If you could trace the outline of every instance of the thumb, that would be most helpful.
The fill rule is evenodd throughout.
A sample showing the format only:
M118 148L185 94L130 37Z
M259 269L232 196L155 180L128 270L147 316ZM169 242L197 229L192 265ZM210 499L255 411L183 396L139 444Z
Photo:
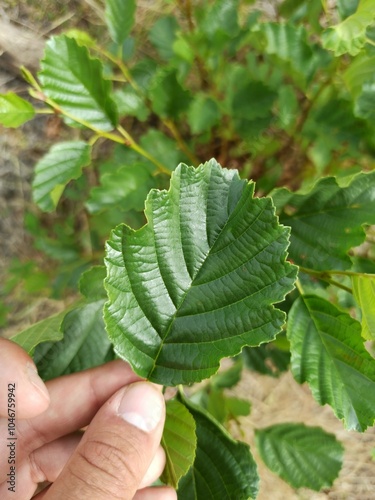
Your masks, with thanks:
M129 500L133 498L145 475L160 444L165 418L165 404L163 396L158 387L148 382L137 382L126 387L117 392L99 411L89 426L75 452L56 481L49 489L45 499L69 499L74 498L95 500L114 499L120 498L124 500Z

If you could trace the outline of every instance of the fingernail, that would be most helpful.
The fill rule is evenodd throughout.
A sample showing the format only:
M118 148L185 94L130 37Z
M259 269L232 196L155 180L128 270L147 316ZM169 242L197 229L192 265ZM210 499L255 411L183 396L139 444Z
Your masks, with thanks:
M29 381L38 391L43 397L49 400L50 400L50 397L47 389L44 383L40 377L39 376L35 367L35 366L30 363L28 363L26 367L26 371L27 377Z
M150 432L156 428L162 418L164 405L164 400L162 395L152 384L145 382L139 382L131 385L125 390L118 408L118 415L127 422L146 432Z

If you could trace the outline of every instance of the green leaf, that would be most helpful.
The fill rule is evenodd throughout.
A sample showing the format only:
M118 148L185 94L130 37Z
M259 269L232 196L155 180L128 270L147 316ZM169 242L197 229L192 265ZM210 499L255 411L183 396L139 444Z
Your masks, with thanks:
M344 80L354 100L354 115L364 119L371 120L375 119L374 103L375 105L375 56L370 56L366 54L361 54L357 57L356 57L347 70L344 75Z
M337 3L338 10L341 18L344 19L355 13L358 7L359 1L360 0L338 0Z
M105 0L105 20L109 30L110 35L113 41L120 45L124 42L129 35L134 24L135 18L136 4L136 0Z
M135 163L128 166L123 166L110 173L104 173L100 178L101 185L92 189L89 198L86 203L86 205L90 213L97 213L104 209L120 205L122 209L129 210L131 209L142 210L144 206L144 201L150 188L152 187L153 181L149 170L147 166L141 163Z
M308 382L314 397L320 405L329 404L338 418L343 420L347 429L353 429L363 431L375 422L375 361L365 349L361 335L361 325L348 314L341 311L324 299L312 295L302 297L294 303L289 315L287 334L291 344L291 369L296 380L300 383Z
M256 444L262 459L271 470L295 488L305 487L318 491L323 488L332 486L333 482L337 477L342 466L343 458L343 446L336 440L335 436L318 427L308 427L302 424L284 423L255 431Z
M104 310L107 330L119 356L128 361L139 375L165 385L195 382L210 376L216 372L221 358L238 354L244 345L256 345L271 340L281 329L286 315L271 305L281 301L292 288L296 274L296 268L285 261L289 230L278 225L270 198L253 198L254 184L241 180L237 171L223 169L212 160L196 169L182 164L173 173L169 192L152 190L147 199L145 212L149 222L137 232L122 224L114 230L107 244L107 277L105 285L110 299Z
M352 276L352 282L354 298L361 309L362 315L362 337L368 340L375 340L375 275L358 275L356 276Z
M308 193L299 192L293 193L284 188L274 191L271 196L278 210L281 223L291 227L291 235L290 256L294 262L302 266L319 270L342 269L349 269L353 263L347 253L351 248L359 245L364 241L365 235L362 225L366 223L375 224L375 199L373 195L373 188L375 180L375 172L370 173L361 173L353 177L348 185L341 187L334 177L321 179Z
M141 121L145 121L149 115L150 112L146 105L144 100L140 96L132 87L126 86L119 90L114 93L114 99L118 108L118 111L121 116L134 116Z
M166 420L161 443L166 453L166 465L160 480L176 489L182 476L186 474L194 462L197 442L195 420L187 408L183 404L176 400L169 400L166 406Z
M329 28L323 33L322 38L323 46L328 50L332 50L336 57L348 53L352 56L357 55L362 49L366 41L366 29L372 23L375 18L374 0L361 0L355 13L353 14L337 25Z
M45 94L62 108L65 112L99 130L108 131L113 129L117 124L117 111L111 96L111 81L103 79L103 69L100 61L90 57L87 48L79 45L75 39L64 36L57 36L50 39L46 44L44 56L41 62L41 69L39 76Z
M210 98L202 94L196 96L192 102L188 112L188 122L193 134L199 134L210 130L213 126L218 124L221 114L217 102Z
M232 113L234 117L249 120L255 120L255 119L267 117L277 96L278 95L274 92L262 82L255 81L251 81L242 86L234 93L231 105L232 109Z
M67 312L66 310L58 313L36 323L10 338L10 339L20 345L28 354L32 355L36 346L44 342L56 342L62 339L63 335L60 329L61 324Z
M240 381L242 373L243 364L241 359L239 359L234 362L231 367L214 375L210 380L210 385L218 389L231 388L233 387Z
M43 211L51 211L55 209L67 183L73 179L77 179L81 175L83 167L87 166L90 162L90 155L91 149L89 145L82 141L72 141L68 142L64 142L53 145L46 155L35 165L35 175L32 186L33 190L33 200Z
M150 42L154 45L158 52L161 58L167 61L173 57L174 53L173 48L173 44L175 40L176 36L176 32L179 26L175 16L165 16L157 20L150 30L149 34L149 38Z
M182 112L186 110L190 102L190 93L181 86L177 79L177 72L174 70L165 69L163 68L157 72L153 79L150 89L150 97L154 111L163 118L171 118L176 119Z
M279 349L271 343L269 344L264 344L257 347L245 347L242 352L245 362L245 366L249 369L269 376L278 377L280 374L288 369L290 361L290 354L287 350L286 352Z
M232 38L239 32L238 15L238 0L217 0L210 6L204 5L203 9L204 17L199 26L200 30L207 36L209 40L216 40L220 39L220 35L224 34Z
M64 35L69 38L74 38L79 45L82 45L88 47L92 47L96 45L96 42L87 32L74 28L67 31L64 31Z
M307 33L305 28L302 24L297 27L288 23L274 23L268 22L256 27L253 31L260 31L265 37L266 42L265 51L268 54L277 56L282 61L286 62L299 78L303 81L309 80L312 76L316 67L316 60L314 52L311 45L307 40Z
M198 408L184 398L183 402L195 419L196 425L197 445L195 463L186 476L181 479L178 490L178 500L200 499L215 500L247 500L257 498L259 478L257 472L257 467L247 444L236 441L229 435L227 431L206 412Z
M102 315L104 300L94 302L83 305L74 309L67 314L62 322L61 329L63 333L63 339L59 342L48 342L38 345L35 350L34 359L41 377L45 380L49 380L65 374L77 372L100 365L114 358L112 349L106 335Z
M0 94L0 123L6 127L16 128L34 117L35 111L32 105L27 101L21 98L13 92L9 92L6 94Z
M101 266L97 265L99 266L94 266L87 271L83 273L79 282L79 287L80 293L90 301L95 301L106 298L106 293L103 282L106 276L106 271L105 266Z

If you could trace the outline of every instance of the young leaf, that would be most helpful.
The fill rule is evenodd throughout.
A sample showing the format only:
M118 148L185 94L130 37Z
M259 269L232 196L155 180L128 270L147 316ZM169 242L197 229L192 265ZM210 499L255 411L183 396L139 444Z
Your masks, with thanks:
M294 303L289 315L287 334L291 344L291 369L296 380L301 384L306 381L310 387L313 395L320 405L329 404L338 418L343 420L347 429L352 430L363 431L375 422L375 361L365 349L361 335L361 325L348 314L341 311L324 299L313 295L301 297Z
M35 111L32 105L27 101L12 92L8 92L7 94L0 94L0 123L6 127L16 128L34 117Z
M357 276L352 276L353 293L356 301L362 312L362 337L368 340L375 340L375 275L359 275Z
M374 0L361 0L359 4L356 12L337 25L329 28L322 36L323 46L328 50L332 50L336 57L348 53L352 56L357 55L362 49L366 41L366 29L373 21L375 17Z
M343 446L338 442L333 434L329 434L319 427L308 427L302 424L284 423L255 431L256 443L259 452L266 465L279 476L295 488L306 487L318 491L324 487L330 487L338 475L342 466L343 456Z
M117 124L117 112L116 107L111 97L111 82L103 78L101 61L90 57L87 48L79 45L75 39L64 36L57 36L51 38L46 45L44 57L41 62L41 69L39 76L45 94L67 112L97 129L105 131L112 130Z
M64 337L60 342L46 342L37 346L34 353L34 362L36 363L40 376L45 380L49 380L64 374L73 373L97 366L106 362L114 358L112 349L106 335L102 315L104 300L95 301L75 308L66 315L61 325L61 329Z
M51 211L55 209L67 183L73 179L77 179L81 175L83 167L87 166L90 162L90 146L86 143L82 141L71 141L69 142L64 142L53 145L46 155L36 164L35 171L35 175L32 186L33 190L33 200L43 211Z
M235 441L221 425L217 422L205 411L198 408L183 397L183 402L195 419L197 440L196 456L193 466L185 477L181 479L178 490L178 500L200 499L241 500L255 499L257 495L259 479L257 471L257 467L247 444Z
M375 224L375 201L374 192L375 172L361 173L353 177L350 183L342 188L334 178L325 178L321 180L307 193L293 193L284 188L276 190L271 196L280 214L280 222L291 227L291 235L290 256L298 265L319 270L342 269L350 268L352 264L351 260L347 253L352 247L359 245L364 241L365 235L362 225L366 223Z
M236 171L223 169L213 160L196 169L182 164L174 171L169 192L151 190L146 203L147 224L137 232L122 224L116 228L107 244L107 278L105 283L109 299L104 311L107 330L119 356L127 360L138 374L155 382L167 385L195 382L208 377L217 371L221 358L238 354L244 345L256 345L272 340L282 327L285 314L271 305L282 300L292 288L296 274L296 268L285 261L289 230L279 225L270 198L253 198L254 184L241 180Z
M68 311L65 310L40 321L36 323L10 338L10 339L20 345L28 354L32 355L36 346L41 343L46 342L55 342L59 341L63 338L63 334L60 329L61 324Z
M105 0L105 20L109 30L110 35L113 41L120 45L124 42L129 35L133 26L135 20L136 2L135 0Z
M145 101L140 96L131 86L127 86L120 89L114 93L114 99L118 108L118 111L121 116L134 116L141 121L145 121L147 118L150 112L146 105Z
M169 400L166 406L166 420L163 433L162 442L161 442L166 454L166 465L161 478L163 482L177 488L179 481L188 471L194 462L197 442L195 420L185 405L176 400Z

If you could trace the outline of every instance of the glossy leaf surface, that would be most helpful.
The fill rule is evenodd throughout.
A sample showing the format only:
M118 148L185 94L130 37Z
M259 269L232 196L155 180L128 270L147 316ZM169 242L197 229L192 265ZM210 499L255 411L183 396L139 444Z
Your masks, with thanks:
M375 361L365 349L361 335L361 325L348 314L338 309L326 300L312 295L299 298L293 305L289 315L287 334L291 345L291 369L296 380L300 383L308 382L314 398L322 405L329 404L338 418L343 420L346 428L352 430L363 431L375 422Z
M256 466L248 445L234 440L221 425L214 420L208 413L184 399L183 401L194 418L196 425L197 445L195 462L187 475L181 479L178 490L178 500L200 499L211 500L247 500L256 498L258 490L259 479Z
M291 235L290 256L298 265L319 270L344 269L351 267L352 263L347 253L352 247L359 245L364 241L365 233L362 225L366 223L375 224L375 193L374 188L375 172L356 174L347 185L341 186L334 177L321 179L308 193L293 193L284 188L276 190L271 195L280 215L280 222L291 227Z
M109 300L105 308L105 318L107 330L119 356L127 360L138 374L161 384L174 385L202 380L216 372L221 358L238 354L244 345L257 345L272 340L282 327L285 315L271 304L282 301L295 282L296 268L285 261L289 230L279 225L270 198L253 198L254 184L241 180L236 171L223 169L213 160L195 169L181 164L173 174L169 191L151 190L146 203L147 224L137 232L122 224L114 230L107 245L107 275L106 284Z
M318 491L324 487L329 487L337 477L342 466L343 452L343 446L338 442L333 434L329 434L319 427L308 427L302 424L286 423L272 426L264 429L256 430L255 434L257 447L263 460L270 469L295 488L306 487Z
M105 131L112 130L117 124L117 111L111 96L111 82L103 78L103 72L102 63L97 59L91 58L86 47L79 45L75 39L64 36L57 36L52 38L47 42L39 76L45 94L73 117L87 123L93 127Z

